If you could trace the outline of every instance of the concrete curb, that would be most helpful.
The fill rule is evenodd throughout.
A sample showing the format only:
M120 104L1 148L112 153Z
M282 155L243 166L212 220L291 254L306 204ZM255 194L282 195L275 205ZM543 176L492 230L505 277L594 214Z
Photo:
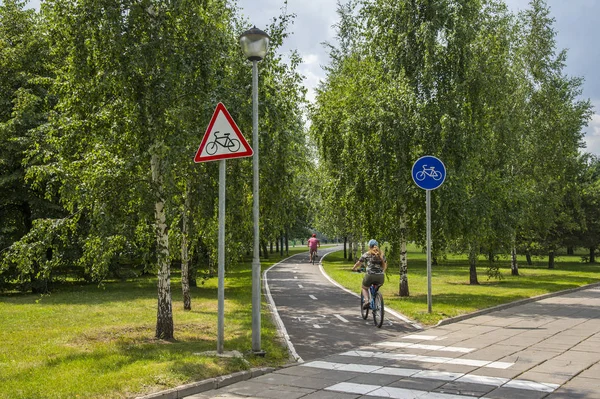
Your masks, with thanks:
M493 312L517 306L524 304L541 300L548 298L567 294L590 288L600 287L600 282L598 282L575 288L554 292L520 300L484 309L467 314L453 317L441 320L433 327L436 327L450 324L468 319Z
M276 368L266 367L262 367L234 373L187 384L170 389L142 396L135 397L138 399L178 399L211 390L221 388L239 382L243 381L273 372Z

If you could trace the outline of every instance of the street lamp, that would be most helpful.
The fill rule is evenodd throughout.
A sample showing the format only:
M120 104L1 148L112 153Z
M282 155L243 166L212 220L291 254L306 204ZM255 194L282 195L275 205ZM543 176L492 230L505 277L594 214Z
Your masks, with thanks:
M263 31L255 27L243 33L239 39L242 50L247 59L252 61L252 84L253 142L253 211L254 243L252 267L252 352L259 355L265 355L261 349L261 269L259 253L260 249L259 234L259 150L258 127L258 72L257 63L264 58L268 50L269 36Z

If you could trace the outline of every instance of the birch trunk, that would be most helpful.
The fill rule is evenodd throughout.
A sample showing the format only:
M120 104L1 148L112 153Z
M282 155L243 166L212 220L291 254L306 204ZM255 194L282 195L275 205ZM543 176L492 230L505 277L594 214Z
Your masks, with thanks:
M157 317L156 332L155 337L159 339L173 339L173 323L172 304L170 286L170 267L168 243L168 237L162 181L161 162L158 154L152 154L151 161L152 180L158 192L155 204L155 214L157 249L158 279L158 296Z
M407 251L406 233L407 229L406 224L406 207L404 204L402 207L402 214L400 218L400 268L399 297L409 297L410 295L409 291L408 278Z
M477 264L477 253L474 245L470 249L469 253L470 269L470 285L479 285L476 266Z
M517 259L516 247L513 246L511 252L511 275L516 276L520 275L519 274Z
M191 201L190 196L190 186L189 182L186 182L186 188L182 220L182 231L181 254L181 276L184 310L191 310L191 302L189 278L189 247L188 243L189 235L189 226L190 204Z

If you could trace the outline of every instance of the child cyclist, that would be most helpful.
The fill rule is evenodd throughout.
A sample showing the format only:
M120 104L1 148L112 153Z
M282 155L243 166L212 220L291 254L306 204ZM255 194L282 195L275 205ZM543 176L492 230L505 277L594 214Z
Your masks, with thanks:
M362 266L362 265L366 260L366 273L362 282L362 292L364 298L369 298L369 287L373 284L383 285L385 272L387 268L387 262L385 256L378 246L378 242L373 239L368 242L369 250L362 255L351 270L355 271ZM368 307L369 306L368 302L365 302L364 307Z

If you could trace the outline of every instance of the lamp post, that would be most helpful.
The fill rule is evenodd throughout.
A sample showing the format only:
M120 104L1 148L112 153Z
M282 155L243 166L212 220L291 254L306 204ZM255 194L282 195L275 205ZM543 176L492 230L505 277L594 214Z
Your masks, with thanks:
M269 36L263 31L255 27L243 33L239 39L242 50L247 59L253 63L252 68L252 92L253 136L253 201L253 213L254 243L252 267L252 352L259 355L265 355L261 348L261 269L259 253L260 249L259 234L259 150L258 127L258 72L257 63L264 58L268 50Z

